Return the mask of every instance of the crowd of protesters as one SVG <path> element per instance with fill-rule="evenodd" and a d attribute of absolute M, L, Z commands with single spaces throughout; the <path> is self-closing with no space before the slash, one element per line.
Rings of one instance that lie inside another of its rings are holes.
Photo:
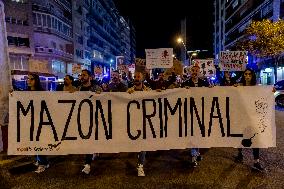
<path fill-rule="evenodd" d="M 156 79 L 150 78 L 149 74 L 144 75 L 139 72 L 135 72 L 133 79 L 131 75 L 121 74 L 117 71 L 112 72 L 110 81 L 101 80 L 101 81 L 94 79 L 90 71 L 88 70 L 82 70 L 78 80 L 76 80 L 70 75 L 66 75 L 64 78 L 64 84 L 57 86 L 57 91 L 67 91 L 71 92 L 82 91 L 91 91 L 96 93 L 113 92 L 127 92 L 130 94 L 135 93 L 135 91 L 143 91 L 154 90 L 158 92 L 164 90 L 182 87 L 182 88 L 201 87 L 214 87 L 211 81 L 199 75 L 200 69 L 198 66 L 192 66 L 190 70 L 190 77 L 184 76 L 180 79 L 174 72 L 166 79 L 163 71 L 158 74 Z M 254 71 L 250 69 L 246 69 L 240 76 L 239 78 L 233 78 L 230 72 L 223 72 L 224 77 L 220 79 L 219 86 L 252 86 L 256 85 L 256 77 Z M 28 87 L 25 91 L 43 91 L 38 74 L 29 73 L 27 80 Z M 50 166 L 46 156 L 36 156 L 36 164 L 37 168 L 35 172 L 40 173 L 46 170 Z M 138 153 L 137 166 L 137 172 L 138 176 L 145 176 L 144 169 L 146 151 Z M 198 166 L 197 162 L 202 160 L 202 158 L 198 148 L 193 148 L 189 151 L 191 164 L 194 167 Z M 260 171 L 264 170 L 259 160 L 260 154 L 258 148 L 253 148 L 254 163 L 253 168 Z M 91 170 L 91 165 L 95 151 L 94 154 L 90 154 L 86 155 L 84 167 L 82 173 L 89 174 Z M 236 162 L 242 162 L 243 158 L 242 149 L 238 149 L 238 153 L 235 158 Z"/>

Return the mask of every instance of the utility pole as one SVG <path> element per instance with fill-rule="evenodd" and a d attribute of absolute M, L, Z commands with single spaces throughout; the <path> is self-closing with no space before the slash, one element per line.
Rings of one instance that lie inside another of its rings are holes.
<path fill-rule="evenodd" d="M 185 67 L 187 63 L 186 62 L 186 55 L 187 51 L 186 44 L 187 46 L 186 41 L 186 17 L 182 20 L 181 21 L 181 37 L 183 41 L 184 48 L 181 49 L 181 59 L 184 65 Z"/>
<path fill-rule="evenodd" d="M 10 72 L 9 65 L 9 61 L 7 47 L 8 47 L 7 40 L 6 25 L 5 21 L 4 4 L 2 0 L 0 0 L 0 128 L 1 126 L 0 133 L 0 152 L 4 150 L 6 150 L 7 147 L 8 129 L 9 97 L 9 91 L 11 88 Z"/>

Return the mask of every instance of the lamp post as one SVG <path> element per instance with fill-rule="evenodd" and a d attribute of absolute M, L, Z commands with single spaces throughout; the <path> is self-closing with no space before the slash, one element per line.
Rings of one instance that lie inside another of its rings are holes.
<path fill-rule="evenodd" d="M 182 48 L 181 54 L 181 58 L 185 66 L 186 64 L 186 54 L 187 50 L 186 45 L 181 37 L 180 36 L 177 40 L 177 41 L 180 45 L 181 42 L 184 48 L 183 50 Z"/>
<path fill-rule="evenodd" d="M 197 56 L 199 52 L 206 52 L 209 50 L 194 50 L 190 51 L 187 51 L 188 56 L 190 57 L 189 60 L 189 62 L 190 60 L 189 65 L 192 65 L 192 58 Z"/>
<path fill-rule="evenodd" d="M 197 56 L 199 54 L 196 52 L 192 52 L 194 53 L 191 53 L 189 61 L 189 65 L 192 65 L 192 58 Z"/>

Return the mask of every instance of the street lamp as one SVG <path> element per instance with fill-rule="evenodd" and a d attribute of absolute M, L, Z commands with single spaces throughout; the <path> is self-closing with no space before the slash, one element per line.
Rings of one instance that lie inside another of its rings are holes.
<path fill-rule="evenodd" d="M 192 58 L 197 56 L 199 52 L 206 52 L 209 50 L 195 50 L 191 51 L 187 51 L 187 53 L 189 57 L 189 61 L 190 61 L 189 63 L 191 66 L 192 62 Z"/>
<path fill-rule="evenodd" d="M 186 45 L 181 37 L 180 36 L 177 40 L 177 41 L 180 45 L 181 42 L 184 48 L 184 51 L 182 51 L 181 56 L 181 57 L 183 60 L 185 66 L 186 62 L 186 54 L 187 50 Z"/>
<path fill-rule="evenodd" d="M 197 52 L 193 52 L 192 54 L 191 52 L 189 65 L 193 64 L 192 63 L 192 58 L 197 56 L 199 54 Z"/>

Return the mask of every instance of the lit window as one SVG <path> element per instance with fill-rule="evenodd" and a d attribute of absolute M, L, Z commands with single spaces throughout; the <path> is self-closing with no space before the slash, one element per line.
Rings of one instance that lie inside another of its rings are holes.
<path fill-rule="evenodd" d="M 26 3 L 26 0 L 12 0 L 12 2 L 22 3 Z"/>

